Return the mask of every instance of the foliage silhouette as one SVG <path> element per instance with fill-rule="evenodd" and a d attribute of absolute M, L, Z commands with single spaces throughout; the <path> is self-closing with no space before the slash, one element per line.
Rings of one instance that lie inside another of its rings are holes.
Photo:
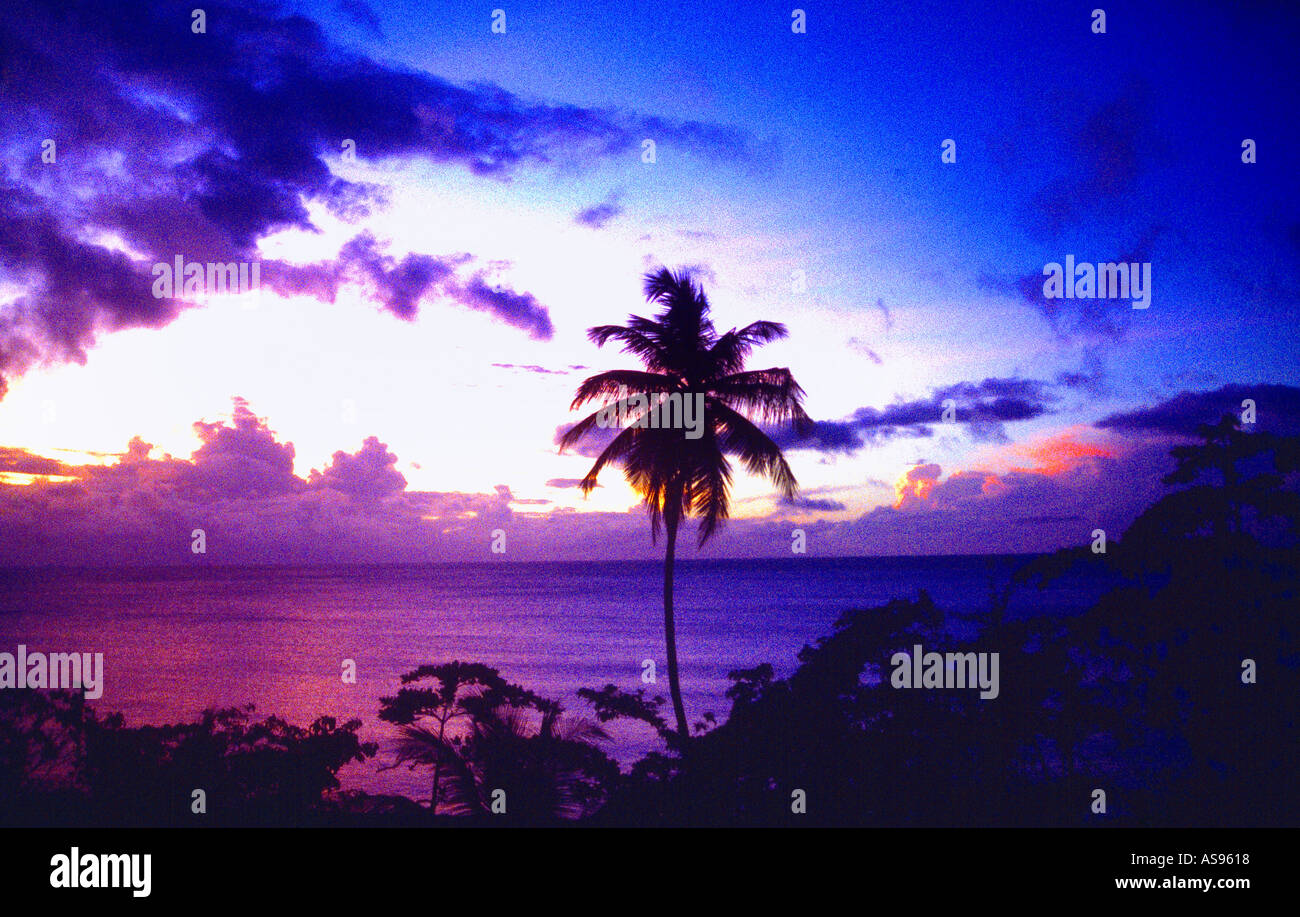
<path fill-rule="evenodd" d="M 1107 823 L 1197 826 L 1295 824 L 1300 805 L 1290 787 L 1300 716 L 1294 684 L 1300 664 L 1296 620 L 1300 556 L 1297 552 L 1296 439 L 1242 431 L 1230 418 L 1201 430 L 1201 444 L 1175 447 L 1168 483 L 1180 488 L 1150 506 L 1102 556 L 1085 547 L 1030 561 L 1014 582 L 1043 586 L 1083 564 L 1115 586 L 1086 613 L 1067 618 L 1006 615 L 1007 595 L 1000 595 L 977 640 L 952 639 L 947 616 L 925 595 L 843 614 L 832 634 L 799 653 L 800 666 L 787 678 L 775 679 L 770 665 L 732 672 L 732 711 L 723 725 L 694 743 L 689 757 L 671 763 L 652 756 L 643 761 L 596 819 L 607 824 L 1092 825 L 1101 823 L 1088 807 L 1094 787 L 1109 792 Z M 985 702 L 969 691 L 892 689 L 889 660 L 917 643 L 951 652 L 1001 651 L 1002 693 Z M 645 711 L 607 694 L 598 710 L 644 718 Z M 806 792 L 808 815 L 791 813 L 791 792 Z M 1243 659 L 1258 665 L 1258 683 L 1243 680 Z"/>
<path fill-rule="evenodd" d="M 324 792 L 338 788 L 337 772 L 347 762 L 364 760 L 376 753 L 375 745 L 358 740 L 356 719 L 340 725 L 332 717 L 320 717 L 308 727 L 297 727 L 275 716 L 254 721 L 251 707 L 206 710 L 195 723 L 127 728 L 120 713 L 100 719 L 79 692 L 55 691 L 0 691 L 0 800 L 8 800 L 0 817 L 8 824 L 195 825 L 292 825 L 309 823 L 318 813 Z M 207 811 L 202 814 L 192 812 L 192 793 L 196 788 L 205 791 Z"/>
<path fill-rule="evenodd" d="M 436 813 L 461 816 L 487 816 L 493 813 L 494 794 L 503 792 L 509 822 L 535 824 L 587 816 L 604 803 L 605 787 L 617 777 L 617 765 L 594 744 L 609 738 L 601 727 L 585 719 L 564 714 L 561 705 L 504 680 L 496 670 L 480 664 L 454 662 L 423 667 L 402 676 L 403 687 L 396 696 L 381 699 L 380 718 L 399 725 L 401 732 L 395 765 L 434 767 L 430 809 Z"/>

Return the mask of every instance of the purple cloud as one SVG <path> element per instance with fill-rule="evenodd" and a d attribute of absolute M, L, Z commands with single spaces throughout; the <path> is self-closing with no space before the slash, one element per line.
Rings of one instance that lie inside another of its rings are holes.
<path fill-rule="evenodd" d="M 578 212 L 574 218 L 576 223 L 595 229 L 602 229 L 611 221 L 623 213 L 623 209 L 615 197 L 611 196 L 603 202 L 586 208 Z"/>
<path fill-rule="evenodd" d="M 202 443 L 189 458 L 151 457 L 153 447 L 136 437 L 113 464 L 72 466 L 21 450 L 0 449 L 0 469 L 60 476 L 28 485 L 0 485 L 0 566 L 43 564 L 385 563 L 493 559 L 488 548 L 496 528 L 508 532 L 511 560 L 655 557 L 642 507 L 628 512 L 581 512 L 517 494 L 505 483 L 488 493 L 410 492 L 393 453 L 376 437 L 367 438 L 356 452 L 337 451 L 326 467 L 299 478 L 293 471 L 294 449 L 238 399 L 229 420 L 195 424 Z M 1165 443 L 1125 436 L 1122 449 L 1075 450 L 1074 459 L 1039 470 L 958 470 L 945 477 L 937 463 L 917 463 L 896 487 L 897 501 L 844 522 L 810 522 L 810 542 L 827 555 L 962 553 L 1050 550 L 1083 541 L 1095 526 L 1118 532 L 1163 489 L 1159 479 L 1171 467 Z M 700 556 L 785 556 L 790 539 L 786 511 L 839 512 L 845 508 L 833 494 L 812 492 L 763 519 L 732 519 L 729 537 L 709 546 Z M 190 536 L 196 527 L 205 531 L 208 553 L 193 555 Z M 556 478 L 547 486 L 568 489 L 576 479 Z"/>
<path fill-rule="evenodd" d="M 345 494 L 362 503 L 375 503 L 403 492 L 407 483 L 405 477 L 396 470 L 397 457 L 376 436 L 367 437 L 358 453 L 350 454 L 340 450 L 333 454 L 331 464 L 322 471 L 311 471 L 308 483 L 313 487 L 327 487 Z"/>
<path fill-rule="evenodd" d="M 928 398 L 896 402 L 881 409 L 870 407 L 858 408 L 848 420 L 815 421 L 811 434 L 805 437 L 787 428 L 768 430 L 769 434 L 782 448 L 815 450 L 820 452 L 851 454 L 871 443 L 898 437 L 928 437 L 933 435 L 933 426 L 944 422 L 944 414 L 952 401 L 952 422 L 963 426 L 976 441 L 1006 442 L 1005 423 L 1032 419 L 1046 414 L 1057 398 L 1050 384 L 1038 380 L 1014 378 L 987 378 L 979 382 L 961 382 L 932 390 Z"/>
<path fill-rule="evenodd" d="M 1045 277 L 1041 268 L 1009 281 L 986 274 L 978 280 L 981 287 L 997 293 L 1017 295 L 1044 317 L 1054 332 L 1063 340 L 1080 337 L 1122 340 L 1132 319 L 1132 301 L 1121 298 L 1047 298 L 1043 292 Z M 1115 258 L 1100 257 L 1092 263 L 1142 263 L 1151 261 L 1155 241 L 1166 232 L 1163 226 L 1156 225 L 1151 227 L 1133 246 Z M 1083 263 L 1090 260 L 1080 256 L 1077 263 Z"/>
<path fill-rule="evenodd" d="M 1255 403 L 1257 428 L 1281 435 L 1300 435 L 1300 388 L 1275 384 L 1255 385 L 1232 383 L 1211 391 L 1192 392 L 1187 391 L 1151 406 L 1109 415 L 1093 424 L 1098 428 L 1133 434 L 1151 433 L 1194 436 L 1199 425 L 1215 423 L 1225 414 L 1241 418 L 1244 401 L 1248 399 Z"/>
<path fill-rule="evenodd" d="M 746 134 L 716 125 L 527 100 L 492 85 L 457 86 L 438 77 L 373 61 L 331 40 L 316 22 L 275 2 L 240 0 L 205 4 L 206 33 L 190 31 L 192 4 L 163 0 L 133 2 L 127 29 L 118 6 L 36 0 L 22 7 L 0 6 L 0 59 L 4 64 L 5 119 L 0 123 L 0 143 L 11 166 L 0 185 L 0 278 L 24 289 L 0 323 L 0 396 L 7 378 L 47 361 L 82 360 L 98 334 L 131 327 L 159 327 L 171 321 L 186 304 L 149 295 L 148 268 L 181 255 L 194 262 L 254 260 L 259 241 L 280 230 L 314 231 L 307 204 L 316 201 L 346 218 L 358 218 L 385 192 L 339 177 L 328 164 L 352 141 L 359 158 L 380 163 L 416 159 L 464 167 L 476 175 L 503 177 L 524 166 L 585 166 L 604 158 L 635 154 L 642 137 L 651 136 L 707 157 L 730 160 L 748 155 Z M 549 316 L 529 294 L 496 288 L 477 275 L 442 290 L 463 305 L 488 312 L 540 340 L 551 336 Z M 443 278 L 448 259 L 416 254 L 385 268 L 378 290 L 387 309 L 403 317 L 412 314 L 420 294 Z M 362 0 L 340 0 L 345 13 L 367 28 L 378 24 Z M 57 141 L 56 162 L 40 162 L 42 139 Z M 130 254 L 97 241 L 102 235 L 120 240 Z M 299 276 L 281 282 L 311 289 L 311 278 Z"/>
<path fill-rule="evenodd" d="M 580 484 L 582 479 L 578 478 L 552 478 L 545 483 L 547 487 L 559 489 L 572 489 L 577 488 Z M 597 484 L 598 488 L 604 485 Z"/>
<path fill-rule="evenodd" d="M 264 280 L 270 288 L 284 295 L 310 295 L 325 301 L 334 301 L 341 286 L 350 282 L 364 288 L 386 310 L 405 321 L 415 320 L 422 301 L 436 296 L 474 310 L 488 313 L 496 320 L 525 331 L 534 339 L 549 340 L 554 332 L 548 310 L 530 294 L 488 285 L 481 271 L 462 281 L 456 271 L 475 259 L 464 253 L 442 257 L 410 253 L 399 260 L 383 252 L 380 244 L 369 232 L 363 232 L 344 245 L 335 260 L 308 265 L 295 265 L 282 262 L 271 262 L 265 265 Z"/>

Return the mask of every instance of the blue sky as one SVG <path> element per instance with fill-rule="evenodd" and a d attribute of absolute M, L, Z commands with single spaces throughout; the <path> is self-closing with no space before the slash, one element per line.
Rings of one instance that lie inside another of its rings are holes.
<path fill-rule="evenodd" d="M 791 34 L 789 4 L 541 3 L 507 10 L 507 34 L 492 35 L 482 9 L 431 14 L 418 3 L 375 6 L 385 39 L 358 34 L 358 47 L 463 82 L 488 81 L 524 95 L 588 105 L 644 108 L 659 115 L 729 124 L 752 135 L 755 162 L 705 170 L 700 180 L 765 208 L 771 223 L 796 232 L 814 227 L 819 271 L 835 275 L 824 287 L 839 309 L 870 309 L 879 292 L 854 281 L 893 258 L 904 271 L 941 271 L 950 286 L 975 300 L 979 274 L 1027 271 L 1067 252 L 1118 253 L 1160 226 L 1162 322 L 1208 323 L 1229 338 L 1211 351 L 1169 341 L 1122 361 L 1129 374 L 1140 375 L 1152 364 L 1191 360 L 1228 379 L 1246 354 L 1270 377 L 1295 381 L 1284 310 L 1252 309 L 1252 284 L 1287 284 L 1295 258 L 1296 182 L 1287 180 L 1295 161 L 1297 89 L 1291 59 L 1297 30 L 1265 5 L 1127 4 L 1108 9 L 1107 34 L 1092 34 L 1090 10 L 1053 4 L 1012 4 L 993 9 L 945 3 L 807 5 L 808 34 Z M 1054 232 L 1033 209 L 1032 197 L 1054 181 L 1068 182 L 1089 168 L 1088 155 L 1125 157 L 1114 193 L 1085 198 Z M 1088 118 L 1107 105 L 1118 106 L 1116 149 L 1080 149 Z M 1251 169 L 1241 169 L 1240 143 L 1254 137 L 1267 151 Z M 958 168 L 944 168 L 937 159 L 939 140 L 958 140 Z M 904 226 L 895 240 L 869 235 L 864 228 L 881 222 Z"/>

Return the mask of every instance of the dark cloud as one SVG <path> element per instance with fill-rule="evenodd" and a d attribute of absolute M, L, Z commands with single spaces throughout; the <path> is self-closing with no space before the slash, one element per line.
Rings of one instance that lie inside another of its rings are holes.
<path fill-rule="evenodd" d="M 376 240 L 367 233 L 350 240 L 340 253 L 340 261 L 345 270 L 354 265 L 361 268 L 377 292 L 377 297 L 386 309 L 400 318 L 411 319 L 415 317 L 419 303 L 431 286 L 450 276 L 454 270 L 454 265 L 431 256 L 411 253 L 397 261 L 378 252 Z"/>
<path fill-rule="evenodd" d="M 782 496 L 778 501 L 779 506 L 807 510 L 832 512 L 845 510 L 846 506 L 842 502 L 829 498 L 804 495 L 799 495 L 792 498 Z"/>
<path fill-rule="evenodd" d="M 586 208 L 578 212 L 574 217 L 576 223 L 596 229 L 604 228 L 608 223 L 623 213 L 623 208 L 613 195 L 603 202 Z"/>
<path fill-rule="evenodd" d="M 271 261 L 264 266 L 264 283 L 283 296 L 307 294 L 326 301 L 334 301 L 341 286 L 351 283 L 365 289 L 385 309 L 401 319 L 414 320 L 418 314 L 421 302 L 435 295 L 474 310 L 488 313 L 497 320 L 527 332 L 533 339 L 550 340 L 554 331 L 547 309 L 530 294 L 490 285 L 481 270 L 462 281 L 456 271 L 475 260 L 469 254 L 440 257 L 410 253 L 398 259 L 384 253 L 380 244 L 369 232 L 363 232 L 345 244 L 333 261 L 304 266 Z"/>
<path fill-rule="evenodd" d="M 1094 423 L 1096 427 L 1130 433 L 1155 433 L 1194 436 L 1199 425 L 1216 423 L 1225 413 L 1241 418 L 1245 399 L 1254 400 L 1256 407 L 1256 424 L 1258 429 L 1285 435 L 1300 435 L 1300 389 L 1292 386 L 1271 384 L 1229 384 L 1212 391 L 1184 392 L 1149 407 L 1110 415 Z"/>
<path fill-rule="evenodd" d="M 98 330 L 161 326 L 172 320 L 183 307 L 177 300 L 153 297 L 150 271 L 121 253 L 78 239 L 76 229 L 42 208 L 40 201 L 27 190 L 0 180 L 0 278 L 20 283 L 24 291 L 0 313 L 0 396 L 5 392 L 4 373 L 19 372 L 42 360 L 69 360 L 84 363 L 87 347 Z"/>
<path fill-rule="evenodd" d="M 788 428 L 770 429 L 766 431 L 781 449 L 817 451 L 826 454 L 854 454 L 870 442 L 895 436 L 926 437 L 933 435 L 927 427 L 906 427 L 890 430 L 862 427 L 854 420 L 842 421 L 814 421 L 811 431 L 803 436 Z"/>
<path fill-rule="evenodd" d="M 1011 281 L 1003 281 L 989 274 L 982 275 L 979 282 L 982 287 L 1000 293 L 1018 295 L 1044 317 L 1059 338 L 1068 339 L 1077 337 L 1122 340 L 1132 320 L 1133 305 L 1131 299 L 1113 298 L 1047 298 L 1043 291 L 1046 278 L 1041 267 Z M 1136 243 L 1117 257 L 1089 258 L 1075 252 L 1076 263 L 1143 263 L 1152 261 L 1152 252 L 1157 239 L 1165 233 L 1165 227 L 1157 225 L 1151 227 Z M 1063 254 L 1055 263 L 1065 264 Z M 1157 284 L 1153 267 L 1152 287 Z"/>
<path fill-rule="evenodd" d="M 384 38 L 381 24 L 373 9 L 363 0 L 335 0 L 336 7 L 355 23 L 363 28 L 376 38 Z"/>
<path fill-rule="evenodd" d="M 847 420 L 816 421 L 810 435 L 802 437 L 795 431 L 783 428 L 769 431 L 778 444 L 787 449 L 807 449 L 827 453 L 854 453 L 868 444 L 899 437 L 928 437 L 933 435 L 935 426 L 943 423 L 947 402 L 952 401 L 953 423 L 964 427 L 978 441 L 1005 442 L 1007 438 L 1003 424 L 1031 419 L 1044 415 L 1058 398 L 1051 385 L 1038 380 L 1014 378 L 987 378 L 979 382 L 962 382 L 932 390 L 929 398 L 896 402 L 883 408 L 865 407 L 857 409 Z"/>
<path fill-rule="evenodd" d="M 1057 374 L 1055 380 L 1057 385 L 1063 388 L 1083 392 L 1094 397 L 1100 397 L 1109 393 L 1106 372 L 1100 356 L 1095 348 L 1085 353 L 1082 367 L 1076 371 L 1063 371 Z"/>
<path fill-rule="evenodd" d="M 608 157 L 635 154 L 643 137 L 730 162 L 748 155 L 749 139 L 740 131 L 714 125 L 533 101 L 490 85 L 458 86 L 435 76 L 376 62 L 335 43 L 314 21 L 271 0 L 204 3 L 207 33 L 190 32 L 192 4 L 173 0 L 131 0 L 107 5 L 89 0 L 35 0 L 0 6 L 0 62 L 4 62 L 4 113 L 0 138 L 8 163 L 0 185 L 0 278 L 24 290 L 0 318 L 0 382 L 44 361 L 81 360 L 99 333 L 133 327 L 158 327 L 171 321 L 185 304 L 149 296 L 149 267 L 181 255 L 191 262 L 255 260 L 257 242 L 280 230 L 314 231 L 307 204 L 317 202 L 348 219 L 362 216 L 385 192 L 333 174 L 330 165 L 351 139 L 361 160 L 397 163 L 411 158 L 463 167 L 478 175 L 504 177 L 524 166 L 582 167 Z M 477 274 L 441 291 L 467 307 L 484 310 L 537 338 L 550 337 L 550 317 L 530 295 L 492 286 Z M 414 254 L 385 268 L 379 287 L 386 309 L 410 316 L 421 293 L 439 281 L 448 259 Z M 377 23 L 362 0 L 339 0 L 347 16 L 369 28 Z M 44 138 L 57 138 L 57 162 L 46 165 L 35 154 Z M 104 236 L 120 240 L 123 246 L 105 247 Z"/>
<path fill-rule="evenodd" d="M 550 340 L 555 333 L 547 310 L 529 293 L 520 293 L 504 288 L 490 285 L 481 274 L 477 274 L 466 283 L 452 287 L 453 294 L 463 305 L 492 314 L 495 318 L 524 331 L 531 337 L 538 340 Z"/>

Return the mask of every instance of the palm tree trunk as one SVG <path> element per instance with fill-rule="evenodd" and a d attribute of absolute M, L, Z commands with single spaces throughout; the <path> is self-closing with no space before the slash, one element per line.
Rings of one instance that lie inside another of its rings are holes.
<path fill-rule="evenodd" d="M 679 512 L 675 504 L 670 504 L 665 513 L 666 539 L 666 551 L 664 581 L 664 621 L 668 672 L 670 691 L 678 732 L 684 749 L 689 736 L 687 721 L 681 692 L 678 669 L 673 604 L 673 579 L 675 546 Z"/>

